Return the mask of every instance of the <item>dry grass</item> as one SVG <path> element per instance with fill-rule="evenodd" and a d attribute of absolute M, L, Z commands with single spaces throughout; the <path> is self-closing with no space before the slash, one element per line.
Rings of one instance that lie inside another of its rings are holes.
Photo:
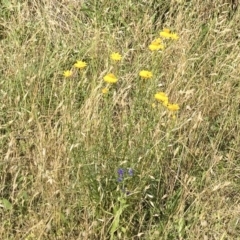
<path fill-rule="evenodd" d="M 240 70 L 240 14 L 236 1 L 186 1 L 176 0 L 168 1 L 123 1 L 119 3 L 112 1 L 11 1 L 1 2 L 0 25 L 0 96 L 1 100 L 0 113 L 1 150 L 0 173 L 0 214 L 1 222 L 0 239 L 164 239 L 202 239 L 206 240 L 240 239 L 240 204 L 239 200 L 240 178 L 240 128 L 239 106 L 240 92 L 239 82 Z M 124 57 L 118 68 L 119 81 L 106 98 L 100 91 L 104 87 L 103 76 L 113 68 L 108 55 L 114 51 L 119 51 Z M 164 51 L 153 56 L 147 48 L 149 44 L 163 27 L 169 27 L 181 37 L 178 41 L 169 43 Z M 165 91 L 171 100 L 181 105 L 175 121 L 171 120 L 163 107 L 151 108 L 156 91 Z M 118 168 L 134 168 L 134 176 L 126 178 L 124 183 L 130 193 L 127 197 L 121 190 L 122 185 L 116 181 Z M 71 80 L 62 76 L 63 71 L 71 68 L 77 59 L 84 59 L 89 66 L 82 72 L 75 71 Z M 154 78 L 143 83 L 137 75 L 142 68 L 153 71 Z"/>

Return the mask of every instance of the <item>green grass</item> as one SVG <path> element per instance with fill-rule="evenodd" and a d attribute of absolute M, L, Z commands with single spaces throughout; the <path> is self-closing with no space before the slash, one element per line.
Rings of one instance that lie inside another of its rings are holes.
<path fill-rule="evenodd" d="M 0 16 L 0 157 L 0 239 L 40 239 L 135 239 L 157 240 L 194 239 L 240 239 L 239 203 L 240 177 L 240 114 L 239 110 L 240 88 L 239 25 L 240 11 L 229 3 L 208 1 L 109 1 L 15 1 L 4 0 L 0 2 L 1 9 Z M 169 28 L 180 36 L 178 41 L 164 40 L 166 46 L 163 52 L 151 52 L 148 47 L 152 40 L 156 39 L 163 28 Z M 168 110 L 154 99 L 154 94 L 161 91 L 167 94 L 170 102 L 180 104 L 174 120 Z M 119 81 L 110 87 L 108 95 L 101 94 L 106 84 L 102 78 L 109 72 L 115 72 Z M 123 57 L 120 63 L 113 64 L 109 57 L 112 52 L 119 52 Z M 139 77 L 140 70 L 150 70 L 153 74 L 152 79 L 144 80 Z M 87 62 L 87 67 L 80 71 L 72 66 L 78 59 Z M 64 79 L 63 72 L 72 69 L 74 73 L 72 77 Z M 120 168 L 125 170 L 123 181 L 118 182 Z M 133 177 L 126 172 L 133 168 Z"/>

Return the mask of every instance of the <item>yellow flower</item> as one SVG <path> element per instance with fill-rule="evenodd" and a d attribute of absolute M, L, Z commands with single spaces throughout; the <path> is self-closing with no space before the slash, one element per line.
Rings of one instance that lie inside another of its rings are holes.
<path fill-rule="evenodd" d="M 109 89 L 107 88 L 103 88 L 102 90 L 102 94 L 107 94 L 109 91 Z"/>
<path fill-rule="evenodd" d="M 171 33 L 169 32 L 161 31 L 160 34 L 161 37 L 169 39 L 170 37 L 171 39 Z"/>
<path fill-rule="evenodd" d="M 118 80 L 114 74 L 110 73 L 108 73 L 108 74 L 104 76 L 104 81 L 111 84 L 116 83 Z"/>
<path fill-rule="evenodd" d="M 152 77 L 152 75 L 153 77 L 152 72 L 144 70 L 142 70 L 141 72 L 140 70 L 139 76 L 145 79 L 148 79 Z"/>
<path fill-rule="evenodd" d="M 161 39 L 159 38 L 158 38 L 151 42 L 150 46 L 149 44 L 149 49 L 152 51 L 160 50 L 161 48 L 161 50 L 164 49 L 164 45 L 161 43 Z"/>
<path fill-rule="evenodd" d="M 110 57 L 110 58 L 115 61 L 119 61 L 123 58 L 122 57 L 119 53 L 115 52 L 111 54 Z"/>
<path fill-rule="evenodd" d="M 165 107 L 166 105 L 167 107 L 168 102 L 168 98 L 166 94 L 164 92 L 160 92 L 156 94 L 154 95 L 156 96 L 154 96 L 156 100 L 161 101 Z"/>
<path fill-rule="evenodd" d="M 160 36 L 164 38 L 176 40 L 180 39 L 179 38 L 179 36 L 175 33 L 171 33 L 169 29 L 162 29 L 164 30 L 160 32 Z"/>
<path fill-rule="evenodd" d="M 168 105 L 168 99 L 162 102 L 163 106 L 167 107 Z"/>
<path fill-rule="evenodd" d="M 170 37 L 170 38 L 174 40 L 178 40 L 179 38 L 179 37 L 176 33 L 172 33 Z"/>
<path fill-rule="evenodd" d="M 178 104 L 168 104 L 167 107 L 169 110 L 173 112 L 179 110 L 180 109 Z"/>
<path fill-rule="evenodd" d="M 170 33 L 170 29 L 166 28 L 165 29 L 164 27 L 163 32 Z"/>
<path fill-rule="evenodd" d="M 73 73 L 71 72 L 73 71 L 67 70 L 65 72 L 64 70 L 63 76 L 67 78 L 72 76 Z"/>
<path fill-rule="evenodd" d="M 81 69 L 85 68 L 87 66 L 86 62 L 82 61 L 77 61 L 74 65 L 74 67 Z"/>

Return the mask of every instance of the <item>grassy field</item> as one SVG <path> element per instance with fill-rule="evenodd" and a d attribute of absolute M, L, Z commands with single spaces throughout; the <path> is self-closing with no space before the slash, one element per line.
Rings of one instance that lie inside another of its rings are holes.
<path fill-rule="evenodd" d="M 6 240 L 65 239 L 76 240 L 130 239 L 159 240 L 223 240 L 240 239 L 240 37 L 240 10 L 234 1 L 162 0 L 137 1 L 93 0 L 72 1 L 62 0 L 45 1 L 35 0 L 31 1 L 1 0 L 0 5 L 0 154 L 0 239 Z"/>

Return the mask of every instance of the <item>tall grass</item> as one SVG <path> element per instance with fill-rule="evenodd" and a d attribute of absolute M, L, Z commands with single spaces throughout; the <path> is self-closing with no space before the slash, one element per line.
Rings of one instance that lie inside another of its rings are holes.
<path fill-rule="evenodd" d="M 83 1 L 25 1 L 1 1 L 0 24 L 0 130 L 1 134 L 0 143 L 1 158 L 0 165 L 0 239 L 150 239 L 240 239 L 239 207 L 240 173 L 240 128 L 239 100 L 240 96 L 240 43 L 240 13 L 236 3 L 224 1 L 126 1 Z M 164 39 L 165 50 L 153 53 L 147 48 L 163 28 L 168 28 L 179 35 L 178 41 Z M 160 103 L 153 98 L 157 92 L 165 92 L 172 103 L 177 103 L 180 107 L 175 117 Z M 102 89 L 107 86 L 102 77 L 112 71 L 118 76 L 118 82 L 110 87 L 108 94 L 103 94 Z M 119 52 L 123 57 L 120 62 L 114 64 L 110 58 L 111 52 Z M 150 70 L 154 76 L 150 79 L 142 79 L 139 75 L 140 70 Z M 77 60 L 85 61 L 88 65 L 82 71 L 72 67 Z M 73 70 L 73 76 L 65 78 L 62 73 L 67 70 Z"/>

